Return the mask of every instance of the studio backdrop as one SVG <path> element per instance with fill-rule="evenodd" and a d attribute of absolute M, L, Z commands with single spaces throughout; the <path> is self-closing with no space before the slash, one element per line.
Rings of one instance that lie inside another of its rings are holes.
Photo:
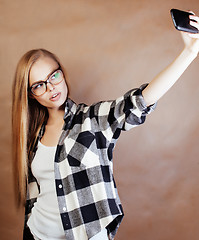
<path fill-rule="evenodd" d="M 36 48 L 44 48 L 50 50 L 58 56 L 66 69 L 70 79 L 69 83 L 71 92 L 70 97 L 77 103 L 83 102 L 89 104 L 102 100 L 109 100 L 117 98 L 129 90 L 150 81 L 178 55 L 183 48 L 183 44 L 180 34 L 173 26 L 169 12 L 171 8 L 178 8 L 184 10 L 192 10 L 199 14 L 199 0 L 193 0 L 97 0 L 0 0 L 0 108 L 0 125 L 1 129 L 0 142 L 1 153 L 0 158 L 0 236 L 1 240 L 22 239 L 23 219 L 24 212 L 15 209 L 12 177 L 11 120 L 12 83 L 18 59 L 27 51 Z M 122 134 L 115 149 L 114 156 L 114 174 L 125 213 L 125 217 L 115 239 L 119 240 L 199 240 L 199 90 L 199 57 L 192 64 L 171 90 L 158 102 L 156 110 L 147 119 L 145 124 Z"/>

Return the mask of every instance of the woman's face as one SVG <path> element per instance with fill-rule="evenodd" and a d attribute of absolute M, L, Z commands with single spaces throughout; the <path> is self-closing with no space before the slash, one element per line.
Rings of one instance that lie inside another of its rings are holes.
<path fill-rule="evenodd" d="M 68 89 L 66 83 L 64 79 L 64 75 L 61 73 L 58 77 L 64 80 L 55 85 L 48 82 L 46 86 L 46 90 L 42 95 L 38 96 L 37 96 L 32 93 L 31 92 L 31 97 L 35 98 L 40 104 L 48 108 L 48 110 L 53 109 L 58 109 L 63 105 L 66 100 L 68 92 Z M 38 83 L 42 81 L 50 80 L 49 78 L 51 75 L 53 80 L 57 75 L 52 74 L 59 68 L 59 67 L 56 61 L 49 57 L 41 57 L 34 63 L 30 71 L 29 78 L 29 85 L 30 87 L 37 83 Z M 39 84 L 38 87 L 40 87 Z"/>

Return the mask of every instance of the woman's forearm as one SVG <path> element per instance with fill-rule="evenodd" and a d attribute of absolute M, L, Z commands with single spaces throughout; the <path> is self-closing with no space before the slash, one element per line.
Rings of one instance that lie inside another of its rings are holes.
<path fill-rule="evenodd" d="M 147 105 L 148 106 L 158 101 L 174 84 L 180 77 L 194 59 L 196 58 L 197 54 L 194 53 L 196 52 L 193 52 L 186 48 L 183 49 L 183 50 L 177 58 L 167 67 L 154 78 L 151 82 L 143 91 L 143 96 Z"/>

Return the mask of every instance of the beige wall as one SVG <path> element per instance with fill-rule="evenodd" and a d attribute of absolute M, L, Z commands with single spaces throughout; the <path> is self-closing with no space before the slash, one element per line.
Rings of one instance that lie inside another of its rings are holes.
<path fill-rule="evenodd" d="M 71 96 L 76 102 L 85 102 L 89 104 L 98 100 L 113 99 L 119 96 L 131 88 L 139 86 L 143 83 L 148 82 L 180 52 L 183 46 L 180 35 L 173 27 L 169 12 L 170 8 L 192 9 L 199 15 L 199 0 L 101 0 L 78 0 L 74 1 L 62 0 L 0 0 L 0 70 L 1 74 L 0 85 L 0 127 L 1 131 L 0 140 L 1 155 L 0 164 L 0 236 L 1 240 L 21 239 L 23 220 L 23 214 L 16 211 L 14 207 L 11 162 L 11 126 L 10 122 L 11 110 L 11 85 L 17 61 L 28 49 L 42 47 L 52 51 L 60 57 L 70 76 Z M 185 73 L 179 82 L 159 101 L 157 109 L 148 119 L 144 125 L 122 135 L 115 150 L 114 159 L 115 176 L 126 216 L 116 238 L 121 240 L 199 240 L 199 234 L 199 113 L 198 109 L 199 81 L 199 59 L 197 59 Z"/>

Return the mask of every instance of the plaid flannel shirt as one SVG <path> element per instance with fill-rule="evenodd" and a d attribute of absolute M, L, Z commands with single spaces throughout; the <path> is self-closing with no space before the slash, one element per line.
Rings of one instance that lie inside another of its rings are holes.
<path fill-rule="evenodd" d="M 131 90 L 121 97 L 113 101 L 106 101 L 97 103 L 90 106 L 83 104 L 76 105 L 72 100 L 67 99 L 64 118 L 65 122 L 60 139 L 57 146 L 54 163 L 54 167 L 56 191 L 60 215 L 67 240 L 85 240 L 89 239 L 106 227 L 109 234 L 109 238 L 113 239 L 122 220 L 123 216 L 123 211 L 113 176 L 112 153 L 118 138 L 122 130 L 128 130 L 144 122 L 146 114 L 150 113 L 155 107 L 154 105 L 147 107 L 142 96 L 142 90 L 147 86 L 143 84 L 140 88 Z M 25 225 L 25 230 L 27 226 L 27 221 L 39 193 L 39 186 L 31 171 L 31 167 L 29 167 L 29 176 L 27 190 L 27 195 Z M 42 127 L 39 134 L 38 141 L 43 136 L 45 127 Z M 37 144 L 35 150 L 37 149 Z"/>

